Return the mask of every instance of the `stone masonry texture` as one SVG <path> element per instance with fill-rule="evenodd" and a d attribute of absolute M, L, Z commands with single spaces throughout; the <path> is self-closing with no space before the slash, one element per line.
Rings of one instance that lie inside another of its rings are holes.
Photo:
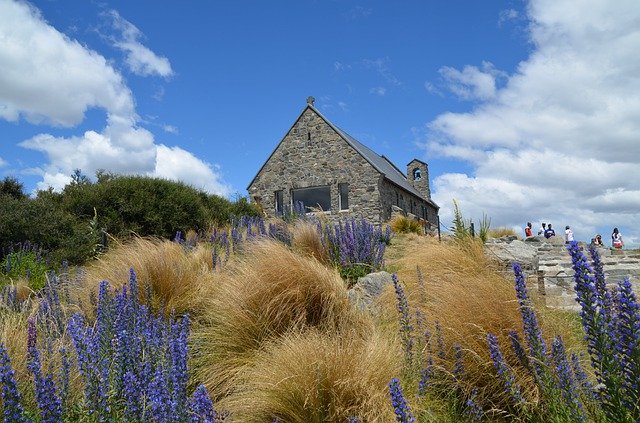
<path fill-rule="evenodd" d="M 256 176 L 248 189 L 251 200 L 259 203 L 268 216 L 275 215 L 275 191 L 282 191 L 284 207 L 290 206 L 292 199 L 292 189 L 325 186 L 330 186 L 331 210 L 325 214 L 329 220 L 336 221 L 349 216 L 363 217 L 375 223 L 380 223 L 390 218 L 392 205 L 396 205 L 396 198 L 403 198 L 405 211 L 410 212 L 411 201 L 419 211 L 422 204 L 427 208 L 430 219 L 434 224 L 437 220 L 437 210 L 423 200 L 392 184 L 353 148 L 318 114 L 311 107 L 307 107 L 288 132 Z M 338 184 L 348 183 L 349 191 L 349 208 L 346 212 L 339 210 L 339 193 Z M 414 215 L 421 216 L 418 211 Z"/>

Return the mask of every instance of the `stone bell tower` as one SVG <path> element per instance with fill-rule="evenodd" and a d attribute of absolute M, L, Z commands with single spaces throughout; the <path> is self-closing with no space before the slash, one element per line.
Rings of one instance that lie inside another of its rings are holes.
<path fill-rule="evenodd" d="M 428 167 L 427 163 L 417 159 L 413 159 L 412 161 L 407 164 L 407 178 L 410 184 L 420 193 L 427 199 L 430 199 L 430 195 L 429 176 Z"/>

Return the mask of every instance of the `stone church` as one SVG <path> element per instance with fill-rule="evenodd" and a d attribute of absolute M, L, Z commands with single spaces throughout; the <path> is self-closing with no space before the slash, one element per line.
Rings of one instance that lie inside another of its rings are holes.
<path fill-rule="evenodd" d="M 303 205 L 307 212 L 323 212 L 332 222 L 348 216 L 364 217 L 375 224 L 389 220 L 393 211 L 415 216 L 432 229 L 437 229 L 439 206 L 432 201 L 430 194 L 428 164 L 415 158 L 407 164 L 406 175 L 387 158 L 376 153 L 333 124 L 315 108 L 313 97 L 309 97 L 305 108 L 260 169 L 247 188 L 252 201 L 260 205 L 268 216 L 281 215 L 292 209 L 294 204 Z"/>

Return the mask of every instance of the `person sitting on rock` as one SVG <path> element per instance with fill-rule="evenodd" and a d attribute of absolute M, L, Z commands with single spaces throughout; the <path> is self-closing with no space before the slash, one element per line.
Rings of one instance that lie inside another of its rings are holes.
<path fill-rule="evenodd" d="M 622 236 L 617 227 L 613 229 L 612 238 L 612 247 L 616 249 L 621 249 L 624 245 L 624 243 L 622 239 Z"/>
<path fill-rule="evenodd" d="M 603 246 L 602 238 L 600 234 L 597 234 L 592 240 L 591 244 L 598 246 Z"/>
<path fill-rule="evenodd" d="M 552 228 L 552 224 L 548 223 L 547 228 L 544 232 L 544 237 L 548 239 L 554 236 L 555 236 L 555 232 Z"/>
<path fill-rule="evenodd" d="M 532 226 L 531 222 L 528 222 L 526 227 L 525 230 L 525 235 L 527 238 L 532 236 Z"/>

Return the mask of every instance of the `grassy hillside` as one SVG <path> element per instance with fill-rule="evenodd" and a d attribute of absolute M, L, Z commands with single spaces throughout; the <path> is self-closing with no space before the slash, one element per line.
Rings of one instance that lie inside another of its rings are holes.
<path fill-rule="evenodd" d="M 615 308 L 588 309 L 583 315 L 591 348 L 585 348 L 579 316 L 540 309 L 526 292 L 522 279 L 507 280 L 483 254 L 482 245 L 471 240 L 437 242 L 434 238 L 412 234 L 390 235 L 360 221 L 338 227 L 300 219 L 292 224 L 248 218 L 179 243 L 158 239 L 132 238 L 91 262 L 81 271 L 50 277 L 44 289 L 34 296 L 5 289 L 0 306 L 0 341 L 6 350 L 0 351 L 4 414 L 45 421 L 140 421 L 317 422 L 598 421 L 634 421 L 638 412 L 631 387 L 637 380 L 637 335 L 625 329 L 640 318 L 635 300 L 623 286 L 611 301 Z M 355 271 L 383 268 L 396 274 L 371 311 L 361 311 L 348 301 L 347 291 Z M 627 348 L 611 354 L 623 367 L 601 358 L 599 370 L 611 376 L 602 383 L 607 397 L 595 397 L 592 388 L 597 381 L 590 369 L 588 357 L 612 339 Z M 604 333 L 595 330 L 608 311 L 610 325 Z M 15 375 L 6 367 L 9 356 Z"/>

